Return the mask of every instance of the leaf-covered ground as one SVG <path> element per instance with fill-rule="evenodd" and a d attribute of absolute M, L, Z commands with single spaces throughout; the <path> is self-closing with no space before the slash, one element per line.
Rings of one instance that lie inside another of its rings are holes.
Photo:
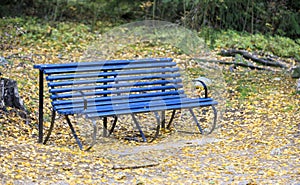
<path fill-rule="evenodd" d="M 4 77 L 11 78 L 17 80 L 20 94 L 29 112 L 26 118 L 22 118 L 19 112 L 13 109 L 1 113 L 0 120 L 0 184 L 296 184 L 300 183 L 300 95 L 295 93 L 295 80 L 290 78 L 289 74 L 282 72 L 254 71 L 242 68 L 231 70 L 227 67 L 223 67 L 223 72 L 226 84 L 224 94 L 226 107 L 220 107 L 223 116 L 218 123 L 218 128 L 213 134 L 206 136 L 187 134 L 174 131 L 164 133 L 153 143 L 139 143 L 113 137 L 101 141 L 89 152 L 80 151 L 76 145 L 64 120 L 59 118 L 52 137 L 47 145 L 37 144 L 38 84 L 38 72 L 31 67 L 36 63 L 44 63 L 65 62 L 69 60 L 80 60 L 83 51 L 91 40 L 95 39 L 95 35 L 90 33 L 80 24 L 82 32 L 75 32 L 78 27 L 61 24 L 57 27 L 63 27 L 61 33 L 54 27 L 48 26 L 53 32 L 51 36 L 47 36 L 47 32 L 35 35 L 37 40 L 33 43 L 33 32 L 39 32 L 36 27 L 10 37 L 2 37 L 1 50 L 1 55 L 9 58 L 9 65 L 1 68 Z M 186 56 L 164 48 L 154 47 L 151 56 L 171 56 L 178 59 L 180 65 L 185 65 L 190 72 L 194 72 L 195 64 L 184 64 Z M 124 52 L 116 52 L 115 58 L 145 57 L 151 51 L 132 47 Z M 45 125 L 48 126 L 50 121 L 50 102 L 46 99 L 45 106 Z M 5 30 L 22 31 L 20 27 L 8 24 Z M 68 30 L 68 35 L 62 34 Z"/>

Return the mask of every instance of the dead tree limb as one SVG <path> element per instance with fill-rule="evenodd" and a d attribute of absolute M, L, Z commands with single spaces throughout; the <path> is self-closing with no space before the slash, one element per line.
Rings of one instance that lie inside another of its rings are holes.
<path fill-rule="evenodd" d="M 233 65 L 238 66 L 247 67 L 254 70 L 254 69 L 257 70 L 261 70 L 274 71 L 271 69 L 265 68 L 257 66 L 250 64 L 238 62 L 228 62 L 221 60 L 212 60 L 200 59 L 196 59 L 199 61 L 203 62 L 216 63 L 228 65 Z"/>
<path fill-rule="evenodd" d="M 144 168 L 157 166 L 160 164 L 158 163 L 155 163 L 151 164 L 138 165 L 130 166 L 113 166 L 112 168 L 113 170 L 117 170 L 120 169 L 118 170 L 133 169 Z"/>
<path fill-rule="evenodd" d="M 254 62 L 262 64 L 266 66 L 271 66 L 276 67 L 287 68 L 287 65 L 286 65 L 282 63 L 277 61 L 271 60 L 264 58 L 260 58 L 247 52 L 248 51 L 241 50 L 231 49 L 229 50 L 222 50 L 220 54 L 223 56 L 235 56 L 237 54 L 241 55 L 246 59 L 254 61 Z"/>

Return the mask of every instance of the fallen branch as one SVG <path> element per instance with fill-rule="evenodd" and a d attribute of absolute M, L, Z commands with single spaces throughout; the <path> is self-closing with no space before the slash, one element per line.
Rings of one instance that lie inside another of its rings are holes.
<path fill-rule="evenodd" d="M 271 60 L 264 58 L 260 58 L 254 55 L 252 55 L 246 51 L 240 50 L 233 49 L 229 50 L 222 50 L 221 53 L 222 56 L 235 56 L 237 54 L 242 55 L 245 59 L 249 59 L 255 62 L 268 66 L 279 67 L 283 68 L 287 68 L 288 67 L 284 64 L 273 60 Z"/>
<path fill-rule="evenodd" d="M 27 60 L 31 62 L 35 62 L 34 61 L 31 55 L 31 57 L 29 56 L 23 56 L 19 54 L 13 54 L 11 55 L 6 57 L 6 59 L 18 58 L 22 60 Z"/>
<path fill-rule="evenodd" d="M 145 168 L 157 166 L 160 164 L 158 163 L 153 163 L 151 164 L 138 165 L 130 166 L 113 166 L 112 169 L 114 170 L 118 170 L 118 169 L 122 170 L 129 169 L 134 169 Z"/>
<path fill-rule="evenodd" d="M 238 62 L 228 62 L 220 60 L 212 60 L 200 59 L 196 59 L 199 61 L 205 62 L 216 63 L 228 65 L 232 65 L 245 67 L 249 67 L 249 68 L 254 70 L 254 69 L 258 70 L 262 70 L 273 71 L 272 69 L 265 68 L 257 66 L 250 64 Z"/>

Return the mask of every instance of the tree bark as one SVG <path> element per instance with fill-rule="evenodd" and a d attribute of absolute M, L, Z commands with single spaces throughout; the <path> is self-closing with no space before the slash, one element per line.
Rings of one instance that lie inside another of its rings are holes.
<path fill-rule="evenodd" d="M 0 78 L 0 109 L 5 110 L 7 106 L 8 107 L 16 108 L 24 111 L 26 110 L 24 106 L 23 102 L 18 92 L 17 82 L 13 80 L 5 78 Z"/>

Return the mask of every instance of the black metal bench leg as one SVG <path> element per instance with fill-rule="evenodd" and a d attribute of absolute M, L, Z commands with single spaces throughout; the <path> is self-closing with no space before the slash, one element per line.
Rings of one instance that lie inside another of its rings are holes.
<path fill-rule="evenodd" d="M 108 136 L 107 129 L 107 124 L 108 122 L 107 117 L 103 117 L 103 137 L 107 137 Z"/>
<path fill-rule="evenodd" d="M 194 113 L 192 109 L 190 107 L 189 109 L 190 113 L 191 113 L 194 120 L 201 134 L 203 134 L 203 131 Z"/>
<path fill-rule="evenodd" d="M 43 143 L 44 144 L 46 144 L 47 140 L 48 141 L 52 131 L 54 127 L 55 118 L 56 114 L 56 113 L 53 109 L 51 119 L 51 124 L 47 134 Z"/>
<path fill-rule="evenodd" d="M 212 106 L 212 107 L 214 114 L 214 118 L 212 128 L 210 131 L 211 132 L 206 133 L 208 134 L 212 133 L 216 126 L 217 118 L 217 111 L 215 107 L 216 106 Z"/>
<path fill-rule="evenodd" d="M 190 108 L 189 110 L 192 115 L 193 118 L 196 123 L 199 130 L 201 134 L 209 134 L 212 133 L 216 126 L 217 118 L 217 111 L 215 107 L 215 106 L 212 105 L 211 108 L 212 106 L 214 116 L 211 128 L 209 130 L 207 129 L 205 133 L 204 132 L 199 123 L 192 109 Z"/>
<path fill-rule="evenodd" d="M 145 142 L 147 141 L 145 136 L 136 118 L 134 114 L 131 114 L 132 117 L 134 122 L 140 133 L 144 143 Z"/>
<path fill-rule="evenodd" d="M 93 139 L 92 137 L 93 140 L 89 147 L 86 149 L 84 150 L 86 151 L 90 150 L 96 143 L 97 131 L 97 125 L 95 120 L 93 119 L 92 118 L 93 126 Z"/>
<path fill-rule="evenodd" d="M 116 116 L 114 116 L 114 121 L 111 128 L 109 132 L 109 135 L 107 136 L 110 136 L 114 130 L 117 122 L 118 121 L 118 117 Z"/>
<path fill-rule="evenodd" d="M 152 142 L 157 138 L 159 134 L 161 121 L 160 118 L 159 114 L 156 112 L 154 112 L 157 122 L 157 125 L 156 132 L 154 136 L 154 138 L 149 142 Z"/>
<path fill-rule="evenodd" d="M 39 131 L 39 134 L 38 143 L 43 143 L 43 108 L 44 96 L 43 98 L 44 84 L 43 71 L 41 70 L 39 70 L 39 119 L 38 117 L 39 121 L 38 127 Z"/>
<path fill-rule="evenodd" d="M 65 115 L 65 117 L 69 126 L 76 141 L 80 149 L 82 150 L 82 144 L 78 137 L 72 124 L 71 123 L 70 119 L 69 119 L 68 115 Z"/>
<path fill-rule="evenodd" d="M 161 126 L 162 128 L 166 128 L 165 122 L 166 124 L 165 116 L 166 118 L 165 113 L 165 111 L 162 111 L 161 116 Z"/>
<path fill-rule="evenodd" d="M 168 128 L 169 130 L 172 123 L 175 116 L 176 110 L 173 110 L 172 113 L 171 117 L 167 126 L 167 130 Z"/>

